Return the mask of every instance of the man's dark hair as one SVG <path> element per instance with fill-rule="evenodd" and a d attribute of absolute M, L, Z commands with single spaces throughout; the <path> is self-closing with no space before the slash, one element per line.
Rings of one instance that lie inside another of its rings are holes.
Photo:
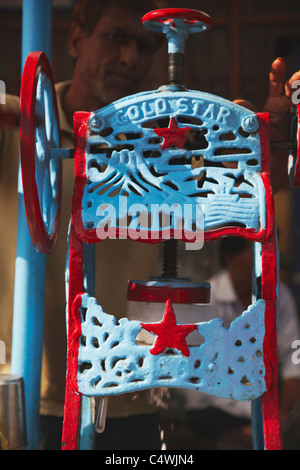
<path fill-rule="evenodd" d="M 225 237 L 220 239 L 219 250 L 220 263 L 224 267 L 226 266 L 225 259 L 226 255 L 232 256 L 241 253 L 247 249 L 248 249 L 251 244 L 251 241 L 247 239 L 236 237 L 228 236 L 230 237 Z"/>
<path fill-rule="evenodd" d="M 107 8 L 113 5 L 119 5 L 125 8 L 126 7 L 134 9 L 141 12 L 141 14 L 145 14 L 150 11 L 153 10 L 166 7 L 166 2 L 158 0 L 76 0 L 73 12 L 73 22 L 78 24 L 89 36 L 93 31 L 101 16 Z"/>

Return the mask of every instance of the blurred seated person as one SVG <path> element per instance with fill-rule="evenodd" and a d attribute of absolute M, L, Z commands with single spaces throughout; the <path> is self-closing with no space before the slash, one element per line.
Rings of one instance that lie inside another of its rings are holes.
<path fill-rule="evenodd" d="M 224 399 L 208 395 L 191 390 L 182 391 L 186 410 L 186 416 L 187 432 L 192 432 L 194 443 L 203 449 L 203 445 L 213 449 L 246 450 L 252 450 L 251 415 L 251 403 Z M 233 320 L 242 314 L 252 302 L 252 270 L 253 266 L 252 251 L 252 243 L 244 238 L 228 237 L 220 240 L 219 245 L 222 269 L 209 280 L 211 287 L 211 304 L 216 307 L 218 316 L 223 317 L 223 324 L 227 329 Z M 292 363 L 291 359 L 293 351 L 291 347 L 293 341 L 299 338 L 299 325 L 298 316 L 294 299 L 289 289 L 284 283 L 280 282 L 278 344 L 279 406 L 281 424 L 300 398 L 300 369 L 298 365 Z"/>

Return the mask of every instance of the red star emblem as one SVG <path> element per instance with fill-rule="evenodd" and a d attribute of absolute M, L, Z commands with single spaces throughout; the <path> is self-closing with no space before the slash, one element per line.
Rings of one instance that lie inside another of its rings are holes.
<path fill-rule="evenodd" d="M 150 351 L 152 354 L 157 355 L 163 353 L 168 348 L 175 348 L 182 352 L 183 356 L 189 356 L 190 352 L 185 339 L 188 334 L 198 328 L 195 324 L 177 324 L 175 314 L 170 300 L 167 300 L 163 319 L 158 323 L 154 323 L 140 324 L 144 329 L 156 335 L 157 335 L 153 347 Z"/>
<path fill-rule="evenodd" d="M 169 124 L 169 128 L 154 129 L 154 132 L 159 136 L 165 138 L 161 146 L 162 149 L 166 149 L 175 146 L 183 149 L 186 141 L 187 134 L 189 133 L 190 129 L 189 127 L 179 128 L 176 119 L 172 117 Z"/>

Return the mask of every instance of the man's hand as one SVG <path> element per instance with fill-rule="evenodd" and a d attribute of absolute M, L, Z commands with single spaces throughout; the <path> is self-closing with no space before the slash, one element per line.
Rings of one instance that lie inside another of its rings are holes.
<path fill-rule="evenodd" d="M 270 140 L 274 142 L 288 142 L 291 138 L 290 132 L 291 120 L 291 109 L 296 106 L 292 101 L 292 94 L 297 90 L 292 87 L 293 82 L 300 79 L 300 71 L 294 73 L 285 83 L 285 71 L 286 69 L 284 59 L 278 57 L 272 64 L 269 76 L 269 94 L 265 105 L 263 111 L 270 114 Z M 274 192 L 278 191 L 289 184 L 287 166 L 288 168 L 288 151 L 273 151 L 271 153 L 270 170 L 272 187 Z M 235 100 L 234 102 L 251 110 L 257 112 L 252 104 L 244 100 Z"/>
<path fill-rule="evenodd" d="M 292 95 L 295 90 L 292 87 L 293 82 L 300 79 L 300 71 L 294 73 L 285 83 L 285 61 L 281 58 L 277 58 L 272 64 L 271 70 L 269 76 L 269 94 L 263 110 L 272 114 L 287 116 L 289 108 L 295 106 L 292 102 Z M 274 140 L 284 140 L 289 139 L 289 132 L 287 119 L 283 122 L 279 121 L 278 116 L 274 123 L 274 124 L 279 122 L 284 126 L 278 126 L 278 132 L 281 132 L 279 139 L 276 133 L 276 126 L 273 128 Z M 283 132 L 287 132 L 287 134 L 283 134 Z"/>
<path fill-rule="evenodd" d="M 291 140 L 291 108 L 296 106 L 292 101 L 292 94 L 296 91 L 292 87 L 293 82 L 300 79 L 300 71 L 294 73 L 285 83 L 285 63 L 283 58 L 277 58 L 272 64 L 269 76 L 269 94 L 265 105 L 263 111 L 270 113 L 270 139 L 274 142 L 278 141 L 287 142 Z M 289 151 L 271 151 L 271 157 L 270 168 L 272 188 L 274 192 L 287 186 L 288 182 L 288 173 L 287 169 Z"/>

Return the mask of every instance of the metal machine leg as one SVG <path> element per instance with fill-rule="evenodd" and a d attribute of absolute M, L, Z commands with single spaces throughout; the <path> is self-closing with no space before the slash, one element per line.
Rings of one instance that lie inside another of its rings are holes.
<path fill-rule="evenodd" d="M 24 378 L 28 449 L 34 450 L 38 448 L 38 432 L 40 397 L 41 364 L 42 358 L 44 314 L 44 298 L 46 255 L 37 253 L 32 243 L 28 228 L 25 211 L 21 178 L 20 177 L 18 190 L 19 198 L 18 233 L 15 272 L 15 286 L 13 320 L 12 358 L 11 366 L 12 373 L 20 375 Z M 52 29 L 52 0 L 23 0 L 22 51 L 22 71 L 28 53 L 32 51 L 44 51 L 50 59 L 51 55 Z"/>

